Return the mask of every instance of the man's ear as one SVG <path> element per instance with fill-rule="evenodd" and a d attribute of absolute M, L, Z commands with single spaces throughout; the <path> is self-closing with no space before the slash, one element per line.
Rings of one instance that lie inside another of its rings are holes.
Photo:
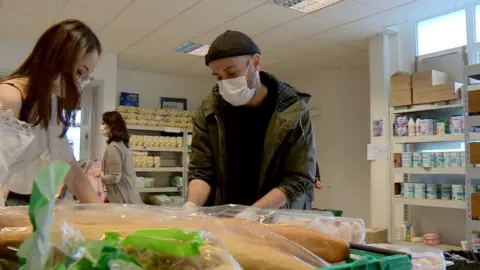
<path fill-rule="evenodd" d="M 261 56 L 259 54 L 255 54 L 254 56 L 253 54 L 252 60 L 252 64 L 255 70 L 256 71 L 260 71 L 260 64 Z"/>

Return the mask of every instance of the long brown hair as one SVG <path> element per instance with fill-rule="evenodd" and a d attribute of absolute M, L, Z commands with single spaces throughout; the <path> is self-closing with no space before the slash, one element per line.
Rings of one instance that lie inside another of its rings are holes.
<path fill-rule="evenodd" d="M 117 142 L 122 141 L 128 148 L 130 136 L 125 121 L 120 113 L 116 111 L 110 111 L 104 113 L 102 117 L 102 122 L 110 127 L 110 133 L 107 142 L 109 145 L 113 141 Z"/>
<path fill-rule="evenodd" d="M 44 129 L 48 128 L 51 117 L 51 99 L 54 81 L 58 78 L 60 79 L 61 94 L 61 98 L 58 98 L 57 112 L 57 118 L 59 122 L 63 127 L 63 131 L 59 136 L 64 137 L 68 129 L 74 120 L 76 111 L 80 102 L 80 90 L 77 82 L 76 65 L 81 55 L 97 51 L 100 56 L 102 50 L 100 41 L 91 29 L 81 21 L 75 20 L 65 20 L 52 26 L 41 35 L 30 54 L 20 67 L 8 76 L 7 80 L 18 78 L 24 78 L 28 79 L 26 90 L 27 93 L 22 105 L 20 113 L 20 120 L 25 121 L 34 125 L 41 125 Z"/>

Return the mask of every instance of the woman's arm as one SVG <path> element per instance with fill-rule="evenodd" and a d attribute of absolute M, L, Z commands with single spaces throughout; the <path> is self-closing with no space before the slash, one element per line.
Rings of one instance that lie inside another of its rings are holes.
<path fill-rule="evenodd" d="M 68 174 L 65 179 L 65 183 L 75 196 L 83 203 L 102 203 L 98 197 L 89 180 L 87 176 L 74 158 L 69 164 L 70 166 L 70 170 Z"/>
<path fill-rule="evenodd" d="M 114 146 L 115 145 L 111 144 L 107 147 L 105 155 L 106 157 L 106 164 L 105 164 L 108 172 L 109 173 L 101 177 L 103 183 L 106 184 L 117 184 L 120 182 L 122 169 L 122 163 L 121 152 L 119 148 Z"/>

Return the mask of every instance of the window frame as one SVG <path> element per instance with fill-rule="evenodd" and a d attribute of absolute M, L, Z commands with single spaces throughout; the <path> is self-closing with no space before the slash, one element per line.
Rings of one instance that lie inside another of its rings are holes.
<path fill-rule="evenodd" d="M 415 34 L 415 53 L 416 57 L 420 57 L 425 58 L 434 57 L 438 55 L 442 55 L 447 53 L 453 49 L 460 48 L 464 46 L 468 46 L 472 41 L 471 34 L 471 27 L 469 27 L 469 22 L 471 22 L 471 12 L 468 11 L 472 9 L 472 4 L 467 5 L 448 10 L 447 11 L 430 16 L 420 19 L 415 22 L 415 28 L 414 26 L 415 31 L 414 36 Z M 419 55 L 419 23 L 425 21 L 429 20 L 459 11 L 461 10 L 465 10 L 466 35 L 467 40 L 467 44 L 462 46 L 450 48 L 443 50 L 426 54 Z M 480 3 L 473 3 L 473 17 L 475 16 L 474 11 L 476 5 Z M 473 18 L 473 22 L 475 25 L 475 18 Z"/>

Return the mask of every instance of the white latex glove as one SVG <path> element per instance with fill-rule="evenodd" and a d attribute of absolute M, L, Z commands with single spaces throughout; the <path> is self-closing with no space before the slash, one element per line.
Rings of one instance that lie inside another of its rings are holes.
<path fill-rule="evenodd" d="M 255 210 L 251 210 L 247 209 L 248 210 L 245 210 L 236 215 L 235 218 L 248 220 L 255 221 L 259 219 L 259 217 Z"/>
<path fill-rule="evenodd" d="M 194 203 L 190 201 L 187 201 L 183 206 L 183 213 L 185 216 L 186 217 L 192 217 L 196 216 L 201 215 L 200 210 L 199 212 L 199 207 Z"/>
<path fill-rule="evenodd" d="M 197 207 L 196 204 L 190 201 L 187 201 L 183 206 L 184 209 L 195 209 Z"/>

